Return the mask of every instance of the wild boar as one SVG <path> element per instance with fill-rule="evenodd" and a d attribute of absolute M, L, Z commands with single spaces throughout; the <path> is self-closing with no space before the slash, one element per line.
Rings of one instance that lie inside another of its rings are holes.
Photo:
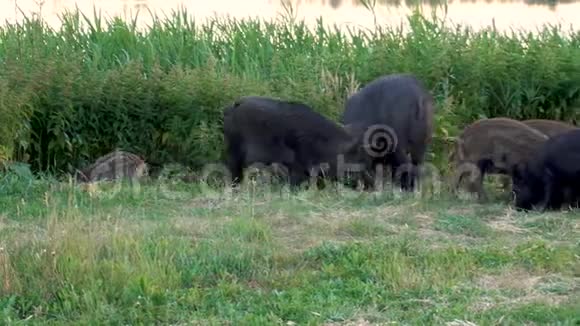
<path fill-rule="evenodd" d="M 365 136 L 360 138 L 366 151 L 367 159 L 358 161 L 370 161 L 369 172 L 373 174 L 378 164 L 390 167 L 392 172 L 393 180 L 399 179 L 402 189 L 406 191 L 412 191 L 418 174 L 407 169 L 415 170 L 424 162 L 424 158 L 427 148 L 432 141 L 434 106 L 434 99 L 422 82 L 412 75 L 408 74 L 392 74 L 377 78 L 359 90 L 348 98 L 340 122 L 357 130 L 364 130 Z"/>
<path fill-rule="evenodd" d="M 91 165 L 79 171 L 77 171 L 76 176 L 77 181 L 82 182 L 113 181 L 123 179 L 138 179 L 148 175 L 148 166 L 142 158 L 135 154 L 119 150 L 116 150 L 99 158 Z"/>
<path fill-rule="evenodd" d="M 558 209 L 567 202 L 569 204 L 578 202 L 580 191 L 580 129 L 575 129 L 555 136 L 546 141 L 532 157 L 525 161 L 520 163 L 513 168 L 512 175 L 513 191 L 515 198 L 515 207 L 519 210 L 530 210 L 534 207 L 541 211 L 548 209 Z"/>
<path fill-rule="evenodd" d="M 552 137 L 571 130 L 577 129 L 577 127 L 571 124 L 564 122 L 555 120 L 537 119 L 533 119 L 521 121 L 525 124 L 543 133 L 549 137 Z M 505 174 L 502 179 L 502 185 L 504 190 L 508 189 L 509 184 L 512 178 Z"/>
<path fill-rule="evenodd" d="M 513 167 L 520 162 L 527 160 L 549 137 L 545 134 L 518 121 L 507 118 L 491 118 L 478 120 L 465 128 L 458 138 L 455 148 L 450 157 L 455 167 L 453 189 L 457 191 L 464 178 L 469 177 L 467 188 L 469 192 L 475 192 L 480 200 L 486 199 L 487 195 L 482 187 L 485 174 L 495 174 L 508 175 Z"/>
<path fill-rule="evenodd" d="M 329 176 L 335 179 L 340 177 L 339 165 L 339 154 L 347 157 L 356 156 L 358 142 L 353 132 L 346 128 L 326 118 L 303 103 L 259 96 L 247 96 L 239 99 L 231 106 L 224 110 L 224 137 L 226 145 L 227 164 L 234 184 L 243 181 L 243 170 L 251 165 L 260 164 L 267 166 L 275 164 L 286 168 L 291 186 L 297 186 L 313 175 L 313 169 L 318 169 Z"/>
<path fill-rule="evenodd" d="M 553 137 L 560 134 L 573 130 L 578 129 L 578 127 L 568 123 L 562 121 L 542 119 L 532 119 L 528 120 L 521 121 L 525 124 L 533 128 L 538 130 L 543 133 L 549 137 Z"/>

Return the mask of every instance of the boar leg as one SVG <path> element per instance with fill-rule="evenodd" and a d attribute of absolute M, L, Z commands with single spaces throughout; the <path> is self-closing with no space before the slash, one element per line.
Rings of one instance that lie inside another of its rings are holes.
<path fill-rule="evenodd" d="M 414 187 L 414 181 L 413 183 L 414 173 L 414 168 L 407 155 L 399 146 L 395 151 L 392 156 L 392 173 L 393 181 L 397 180 L 401 187 L 402 191 L 413 191 Z"/>
<path fill-rule="evenodd" d="M 227 164 L 231 175 L 231 178 L 232 186 L 234 186 L 242 182 L 243 178 L 243 164 L 242 160 L 238 157 L 234 155 L 229 155 Z"/>
<path fill-rule="evenodd" d="M 231 180 L 232 186 L 234 186 L 242 181 L 243 177 L 243 160 L 244 154 L 241 148 L 241 142 L 230 139 L 226 139 L 227 145 L 227 155 L 226 164 L 229 171 L 231 175 Z"/>
<path fill-rule="evenodd" d="M 375 170 L 371 171 L 361 171 L 361 177 L 363 185 L 365 191 L 370 191 L 377 190 L 380 186 L 382 189 L 382 185 L 384 181 L 384 165 L 379 163 L 373 166 Z"/>
<path fill-rule="evenodd" d="M 302 165 L 297 162 L 293 162 L 288 166 L 289 168 L 289 178 L 290 188 L 293 190 L 298 190 L 298 189 L 303 182 L 308 178 L 308 174 L 304 170 Z"/>
<path fill-rule="evenodd" d="M 540 212 L 544 212 L 548 209 L 552 208 L 556 208 L 561 205 L 561 201 L 557 193 L 557 186 L 553 175 L 549 169 L 545 169 L 543 177 L 544 189 L 544 195 L 539 205 L 538 204 L 538 209 Z"/>
<path fill-rule="evenodd" d="M 464 176 L 467 173 L 464 171 L 458 170 L 460 171 L 455 171 L 455 173 L 452 173 L 453 180 L 452 183 L 452 191 L 457 194 L 458 190 L 459 192 L 460 185 L 463 180 Z"/>
<path fill-rule="evenodd" d="M 486 193 L 483 188 L 483 172 L 479 164 L 474 164 L 470 162 L 463 162 L 457 166 L 458 171 L 456 171 L 453 185 L 453 189 L 456 193 L 458 191 L 462 182 L 466 181 L 465 189 L 470 193 L 476 193 L 480 200 L 485 200 L 487 197 Z"/>
<path fill-rule="evenodd" d="M 315 181 L 317 189 L 322 189 L 326 188 L 326 181 L 336 181 L 336 169 L 333 165 L 326 163 L 321 163 L 319 164 L 310 164 L 309 173 L 310 186 L 312 186 Z"/>
<path fill-rule="evenodd" d="M 477 194 L 478 200 L 482 201 L 486 201 L 488 198 L 487 194 L 483 186 L 483 173 L 481 173 L 477 176 L 477 180 L 470 180 L 468 184 L 468 186 L 469 192 Z"/>
<path fill-rule="evenodd" d="M 414 144 L 414 146 L 410 153 L 411 155 L 412 164 L 414 165 L 415 171 L 414 175 L 417 182 L 420 182 L 421 175 L 420 172 L 421 165 L 423 164 L 426 151 L 427 147 L 426 145 L 420 145 Z"/>
<path fill-rule="evenodd" d="M 293 170 L 291 174 L 290 175 L 290 185 L 293 190 L 297 190 L 300 186 L 302 183 L 304 179 L 303 174 L 297 171 Z"/>
<path fill-rule="evenodd" d="M 489 172 L 493 167 L 493 162 L 488 159 L 478 160 L 477 166 L 479 171 L 479 173 L 473 185 L 475 188 L 478 195 L 478 199 L 481 201 L 488 201 L 488 196 L 483 186 L 484 178 L 487 172 Z"/>

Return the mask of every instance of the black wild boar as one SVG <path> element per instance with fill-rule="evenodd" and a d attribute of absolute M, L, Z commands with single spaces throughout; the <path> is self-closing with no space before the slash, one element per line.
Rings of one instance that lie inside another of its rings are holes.
<path fill-rule="evenodd" d="M 566 201 L 570 204 L 578 202 L 580 191 L 580 128 L 557 135 L 551 138 L 542 145 L 537 153 L 528 160 L 520 163 L 513 168 L 512 175 L 513 191 L 515 198 L 515 207 L 519 210 L 530 210 L 535 207 L 542 211 L 549 209 L 559 209 Z"/>
<path fill-rule="evenodd" d="M 123 179 L 137 179 L 147 176 L 149 168 L 144 160 L 137 155 L 124 151 L 116 150 L 99 158 L 92 164 L 76 173 L 76 177 L 77 181 L 82 182 L 113 181 Z"/>
<path fill-rule="evenodd" d="M 372 162 L 367 168 L 371 174 L 375 171 L 377 164 L 390 167 L 394 179 L 400 179 L 396 176 L 402 171 L 400 181 L 403 190 L 410 191 L 414 190 L 414 180 L 419 175 L 406 169 L 410 168 L 414 170 L 423 163 L 426 151 L 432 139 L 433 127 L 434 103 L 432 95 L 416 77 L 408 74 L 393 74 L 377 78 L 359 90 L 348 98 L 345 106 L 345 110 L 341 118 L 343 124 L 352 126 L 354 130 L 365 130 L 365 136 L 361 138 L 368 157 L 364 161 Z"/>
<path fill-rule="evenodd" d="M 224 111 L 224 135 L 227 153 L 227 164 L 232 176 L 233 183 L 241 182 L 243 178 L 243 169 L 257 163 L 267 166 L 277 164 L 286 168 L 291 186 L 297 186 L 311 176 L 312 169 L 321 168 L 323 172 L 332 178 L 340 177 L 337 167 L 338 157 L 341 153 L 347 157 L 356 156 L 358 141 L 350 130 L 337 124 L 314 111 L 307 105 L 294 101 L 286 101 L 272 98 L 256 96 L 249 96 L 241 98 Z M 325 169 L 324 164 L 329 164 Z"/>
<path fill-rule="evenodd" d="M 561 134 L 570 131 L 580 129 L 574 124 L 556 120 L 538 119 L 533 119 L 529 120 L 521 121 L 531 127 L 540 131 L 545 134 L 550 138 Z M 565 201 L 570 202 L 574 201 L 573 195 L 569 190 L 564 191 Z"/>
<path fill-rule="evenodd" d="M 578 127 L 568 123 L 560 121 L 555 120 L 537 119 L 532 119 L 530 120 L 521 121 L 525 124 L 533 128 L 538 130 L 543 133 L 549 137 L 551 137 L 573 130 L 578 129 Z"/>
<path fill-rule="evenodd" d="M 520 162 L 527 160 L 548 138 L 545 134 L 518 121 L 506 118 L 492 118 L 478 120 L 465 128 L 458 138 L 455 148 L 450 157 L 455 166 L 455 175 L 453 189 L 457 191 L 463 179 L 468 178 L 468 191 L 477 193 L 479 199 L 486 199 L 487 196 L 483 188 L 483 179 L 486 174 L 495 174 L 508 175 L 513 167 Z"/>

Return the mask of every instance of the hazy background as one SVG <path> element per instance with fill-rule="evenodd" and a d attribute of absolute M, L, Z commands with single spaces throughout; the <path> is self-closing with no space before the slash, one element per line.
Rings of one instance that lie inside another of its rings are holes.
<path fill-rule="evenodd" d="M 0 0 L 0 20 L 12 22 L 21 20 L 23 16 L 20 10 L 30 15 L 37 11 L 52 26 L 57 27 L 59 23 L 58 15 L 67 10 L 74 10 L 76 5 L 84 13 L 92 14 L 94 8 L 98 8 L 105 17 L 117 15 L 123 17 L 130 17 L 140 11 L 138 23 L 142 27 L 150 21 L 149 10 L 161 16 L 181 7 L 187 9 L 188 13 L 197 19 L 203 19 L 215 15 L 227 15 L 238 18 L 247 17 L 258 17 L 268 19 L 274 19 L 291 7 L 297 20 L 303 19 L 311 26 L 322 16 L 325 24 L 337 24 L 341 26 L 364 27 L 372 27 L 374 23 L 372 13 L 358 0 L 287 0 L 283 3 L 279 0 L 194 0 L 187 1 L 173 0 L 47 0 L 43 1 L 33 0 Z M 433 1 L 413 1 L 375 0 L 375 12 L 378 24 L 400 24 L 405 22 L 405 15 L 411 12 L 415 6 L 420 6 L 425 13 L 429 13 L 433 8 L 437 8 L 439 17 L 444 18 L 453 23 L 468 24 L 475 28 L 491 25 L 495 19 L 496 28 L 507 30 L 511 27 L 522 28 L 532 31 L 544 23 L 556 24 L 561 23 L 566 30 L 571 26 L 578 31 L 580 24 L 580 2 L 575 0 L 557 1 L 488 0 L 454 1 L 447 3 L 447 13 L 443 2 Z"/>

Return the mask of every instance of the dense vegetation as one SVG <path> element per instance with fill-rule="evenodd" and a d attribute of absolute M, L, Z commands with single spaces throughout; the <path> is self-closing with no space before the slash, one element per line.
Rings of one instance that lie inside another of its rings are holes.
<path fill-rule="evenodd" d="M 34 171 L 69 172 L 118 147 L 143 155 L 155 167 L 174 161 L 195 168 L 219 159 L 222 153 L 221 110 L 239 95 L 255 94 L 302 100 L 334 120 L 340 114 L 346 96 L 356 88 L 383 74 L 410 71 L 420 77 L 436 95 L 438 114 L 433 159 L 446 157 L 441 154 L 447 141 L 466 123 L 480 117 L 507 116 L 519 119 L 537 117 L 571 120 L 577 118 L 580 95 L 580 33 L 548 27 L 538 33 L 503 34 L 491 29 L 475 32 L 468 29 L 450 27 L 436 20 L 427 19 L 419 14 L 409 17 L 410 29 L 383 27 L 370 31 L 348 31 L 326 28 L 321 24 L 313 31 L 301 22 L 214 19 L 202 24 L 192 21 L 186 12 L 179 12 L 165 19 L 157 19 L 144 31 L 137 30 L 135 23 L 116 19 L 104 22 L 99 16 L 89 19 L 79 13 L 64 15 L 60 30 L 51 30 L 41 20 L 31 19 L 21 24 L 3 26 L 0 31 L 0 157 L 30 162 Z"/>

